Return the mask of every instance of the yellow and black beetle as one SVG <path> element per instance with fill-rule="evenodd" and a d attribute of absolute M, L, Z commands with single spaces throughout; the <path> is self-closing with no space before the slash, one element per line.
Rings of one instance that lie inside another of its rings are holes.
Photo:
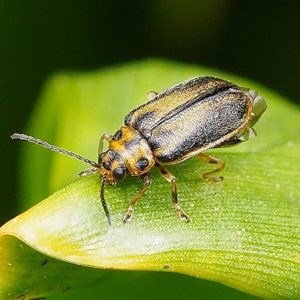
<path fill-rule="evenodd" d="M 149 172 L 155 165 L 172 187 L 172 202 L 181 220 L 189 221 L 188 217 L 178 203 L 176 187 L 176 179 L 165 166 L 179 163 L 191 157 L 196 155 L 209 163 L 216 164 L 217 168 L 212 171 L 204 173 L 203 176 L 206 181 L 221 181 L 221 177 L 215 175 L 224 169 L 224 161 L 203 153 L 207 149 L 236 145 L 255 135 L 253 127 L 266 108 L 266 102 L 255 91 L 240 87 L 224 80 L 212 77 L 198 77 L 186 81 L 168 89 L 162 93 L 148 92 L 149 101 L 130 112 L 125 118 L 125 124 L 113 135 L 105 133 L 100 139 L 98 153 L 98 163 L 94 162 L 74 153 L 55 146 L 38 139 L 22 134 L 13 134 L 11 139 L 20 139 L 35 143 L 55 151 L 69 155 L 90 164 L 92 168 L 80 173 L 84 175 L 97 172 L 102 174 L 100 194 L 103 207 L 109 223 L 111 224 L 110 214 L 104 196 L 104 188 L 106 183 L 113 185 L 122 180 L 127 174 L 140 177 L 144 186 L 132 199 L 123 220 L 125 223 L 132 217 L 135 205 L 148 188 L 151 182 Z M 108 150 L 103 153 L 103 143 L 105 139 L 109 144 Z"/>

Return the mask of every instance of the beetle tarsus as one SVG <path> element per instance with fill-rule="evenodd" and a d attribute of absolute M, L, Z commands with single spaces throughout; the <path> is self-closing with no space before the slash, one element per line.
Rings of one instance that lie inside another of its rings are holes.
<path fill-rule="evenodd" d="M 211 174 L 203 173 L 205 174 L 202 174 L 204 180 L 208 183 L 219 183 L 223 181 L 223 176 L 211 176 Z"/>
<path fill-rule="evenodd" d="M 134 207 L 130 205 L 125 215 L 124 214 L 123 223 L 125 224 L 128 222 L 126 221 L 130 221 L 132 218 L 134 211 Z"/>
<path fill-rule="evenodd" d="M 173 205 L 175 206 L 174 207 L 179 216 L 180 220 L 186 222 L 186 223 L 190 222 L 190 218 L 187 216 L 178 203 L 177 203 Z"/>

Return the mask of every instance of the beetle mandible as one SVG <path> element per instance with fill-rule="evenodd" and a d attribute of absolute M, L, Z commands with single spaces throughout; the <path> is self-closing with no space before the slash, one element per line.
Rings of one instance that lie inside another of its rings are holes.
<path fill-rule="evenodd" d="M 131 219 L 134 211 L 135 205 L 148 188 L 151 182 L 149 172 L 155 165 L 165 179 L 170 183 L 172 190 L 172 203 L 181 220 L 188 222 L 189 218 L 180 205 L 177 198 L 176 179 L 165 166 L 179 163 L 193 156 L 197 156 L 207 162 L 217 166 L 214 170 L 203 174 L 203 178 L 209 182 L 217 182 L 223 179 L 216 175 L 224 169 L 225 162 L 202 152 L 209 149 L 236 145 L 254 136 L 255 132 L 253 127 L 267 107 L 263 98 L 254 91 L 214 77 L 202 76 L 185 81 L 168 89 L 160 94 L 153 92 L 148 92 L 148 102 L 129 112 L 125 118 L 125 124 L 113 135 L 106 133 L 100 138 L 98 152 L 98 163 L 71 152 L 30 136 L 15 133 L 10 138 L 25 140 L 41 145 L 54 151 L 69 155 L 90 164 L 92 168 L 82 172 L 81 175 L 86 175 L 98 172 L 102 175 L 100 193 L 101 201 L 109 224 L 111 224 L 111 218 L 104 195 L 105 184 L 114 185 L 124 179 L 127 174 L 139 177 L 143 183 L 143 187 L 132 199 L 123 220 L 124 224 Z M 103 152 L 103 144 L 105 140 L 109 143 L 107 151 Z"/>

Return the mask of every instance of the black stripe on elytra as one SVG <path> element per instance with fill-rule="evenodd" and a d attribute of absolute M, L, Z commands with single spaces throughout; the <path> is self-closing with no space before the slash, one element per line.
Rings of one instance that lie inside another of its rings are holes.
<path fill-rule="evenodd" d="M 143 124 L 147 124 L 148 122 L 152 122 L 150 121 L 154 118 L 155 112 L 153 111 L 149 111 L 137 117 L 134 125 L 136 129 L 137 128 L 143 127 Z"/>
<path fill-rule="evenodd" d="M 179 93 L 184 90 L 188 89 L 192 86 L 196 84 L 200 85 L 204 86 L 211 81 L 216 81 L 220 83 L 220 86 L 226 89 L 237 87 L 237 86 L 227 81 L 217 78 L 210 76 L 200 76 L 202 77 L 197 77 L 183 82 L 172 87 L 161 93 L 156 95 L 153 99 L 137 107 L 127 114 L 124 121 L 125 125 L 130 125 L 132 116 L 136 113 L 135 112 L 154 102 L 158 101 L 163 98 L 173 93 Z M 148 112 L 138 117 L 134 124 L 134 128 L 138 128 L 144 120 L 144 118 L 149 118 L 149 114 L 154 112 Z M 210 95 L 207 94 L 202 96 L 204 98 Z M 196 102 L 201 100 L 199 96 Z M 154 124 L 154 126 L 150 129 L 152 129 L 158 124 Z M 212 91 L 216 92 L 216 89 Z M 192 101 L 197 99 L 193 99 Z"/>
<path fill-rule="evenodd" d="M 221 86 L 209 91 L 205 94 L 190 100 L 181 105 L 178 106 L 167 114 L 167 115 L 162 118 L 150 129 L 151 131 L 166 121 L 197 103 L 213 96 L 216 96 L 221 93 L 229 90 L 233 86 Z"/>
<path fill-rule="evenodd" d="M 222 115 L 217 120 L 214 118 L 208 120 L 208 122 L 201 127 L 197 128 L 188 136 L 181 140 L 177 140 L 175 145 L 171 148 L 167 148 L 162 154 L 157 154 L 156 158 L 161 162 L 171 162 L 194 150 L 198 149 L 217 141 L 236 129 L 242 124 L 247 112 L 247 103 L 245 98 L 245 101 L 235 102 L 230 102 L 229 104 L 218 107 L 216 111 Z M 167 145 L 169 139 L 173 139 L 171 130 L 164 130 L 158 138 L 153 136 L 147 141 L 152 149 L 158 149 Z M 227 117 L 232 111 L 236 112 L 228 120 Z M 232 136 L 228 138 L 235 144 L 234 136 Z M 215 147 L 219 146 L 221 144 L 216 144 Z"/>

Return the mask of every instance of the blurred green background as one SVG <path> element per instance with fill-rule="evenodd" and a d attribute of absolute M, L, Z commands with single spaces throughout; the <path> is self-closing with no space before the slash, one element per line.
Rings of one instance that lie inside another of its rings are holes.
<path fill-rule="evenodd" d="M 157 57 L 213 67 L 249 78 L 275 90 L 299 104 L 300 100 L 298 89 L 300 62 L 300 1 L 196 0 L 185 1 L 173 0 L 117 1 L 89 0 L 84 1 L 56 0 L 0 0 L 0 127 L 1 167 L 0 194 L 0 225 L 11 218 L 17 213 L 21 192 L 18 188 L 18 167 L 20 143 L 11 141 L 9 137 L 12 132 L 24 132 L 30 115 L 44 82 L 51 74 L 67 70 L 80 71 L 91 70 L 150 57 Z M 212 283 L 206 282 L 207 297 L 220 297 L 211 290 Z M 191 289 L 197 289 L 192 281 L 188 281 Z M 163 275 L 159 275 L 155 280 L 158 284 Z M 145 284 L 145 289 L 152 287 Z"/>
<path fill-rule="evenodd" d="M 177 0 L 115 1 L 91 0 L 87 1 L 67 0 L 25 0 L 0 1 L 0 85 L 1 115 L 0 119 L 1 175 L 0 185 L 1 201 L 0 220 L 1 224 L 16 214 L 18 198 L 21 194 L 17 189 L 18 168 L 17 168 L 19 144 L 8 139 L 11 133 L 24 131 L 31 112 L 44 82 L 50 74 L 64 70 L 74 70 L 78 71 L 98 69 L 102 67 L 150 57 L 160 57 L 180 61 L 210 66 L 250 78 L 268 86 L 299 103 L 298 87 L 300 63 L 300 6 L 299 1 L 288 1 L 200 0 L 181 1 Z"/>

